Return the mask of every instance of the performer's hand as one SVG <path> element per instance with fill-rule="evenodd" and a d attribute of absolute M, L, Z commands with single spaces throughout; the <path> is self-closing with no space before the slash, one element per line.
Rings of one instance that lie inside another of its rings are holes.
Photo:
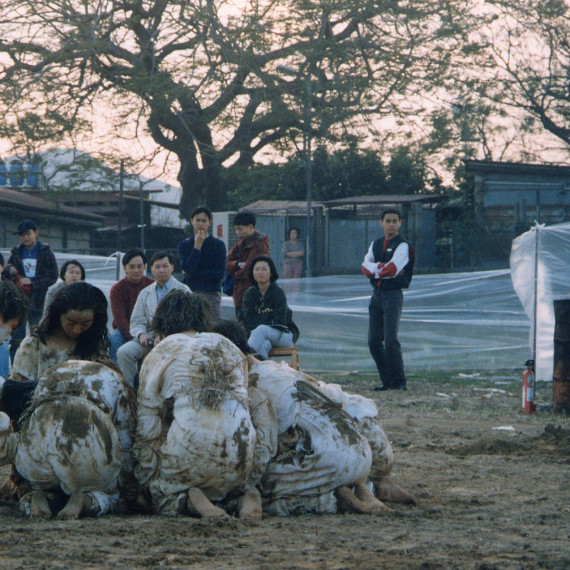
<path fill-rule="evenodd" d="M 369 270 L 364 267 L 361 267 L 362 271 L 363 274 L 368 278 L 372 278 L 372 274 Z"/>

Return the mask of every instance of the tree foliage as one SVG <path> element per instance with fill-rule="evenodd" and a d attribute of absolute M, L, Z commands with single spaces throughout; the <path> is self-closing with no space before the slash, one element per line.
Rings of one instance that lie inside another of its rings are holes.
<path fill-rule="evenodd" d="M 52 131 L 75 134 L 94 120 L 93 113 L 104 113 L 105 105 L 112 105 L 114 118 L 109 137 L 146 130 L 158 146 L 176 155 L 180 165 L 178 178 L 184 192 L 180 211 L 186 216 L 196 202 L 205 202 L 215 209 L 223 208 L 231 172 L 242 173 L 264 153 L 294 154 L 301 146 L 303 134 L 310 128 L 315 139 L 341 146 L 350 134 L 368 135 L 368 122 L 377 117 L 413 112 L 409 97 L 436 88 L 455 48 L 455 39 L 462 34 L 461 0 L 245 0 L 241 3 L 217 0 L 15 0 L 0 7 L 0 99 L 7 125 L 14 125 L 27 113 L 57 116 Z M 306 119 L 307 102 L 312 110 L 310 125 Z"/>
<path fill-rule="evenodd" d="M 434 189 L 434 182 L 430 177 L 425 157 L 406 147 L 396 148 L 388 160 L 384 161 L 378 154 L 370 150 L 359 150 L 353 146 L 329 153 L 326 147 L 320 145 L 313 154 L 312 173 L 312 195 L 315 200 L 322 201 L 359 196 L 410 194 L 439 190 L 439 184 Z M 238 209 L 258 200 L 274 200 L 305 201 L 307 192 L 306 183 L 306 160 L 302 153 L 281 164 L 257 165 L 243 173 L 237 186 L 228 191 L 227 203 L 230 209 Z"/>

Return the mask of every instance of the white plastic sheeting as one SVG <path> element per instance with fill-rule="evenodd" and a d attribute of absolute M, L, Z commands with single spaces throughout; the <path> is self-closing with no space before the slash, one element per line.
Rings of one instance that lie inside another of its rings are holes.
<path fill-rule="evenodd" d="M 523 310 L 513 288 L 509 270 L 414 276 L 410 289 L 405 291 L 404 305 L 399 336 L 402 346 L 406 369 L 473 369 L 520 368 L 531 355 L 528 342 L 529 319 Z M 367 347 L 368 305 L 372 289 L 368 280 L 362 275 L 348 276 L 332 276 L 294 280 L 280 280 L 279 284 L 284 288 L 301 333 L 298 344 L 302 369 L 310 371 L 375 371 L 375 366 Z M 56 254 L 59 266 L 67 259 L 75 257 L 86 267 L 87 280 L 98 286 L 108 295 L 110 288 L 115 281 L 116 260 L 93 256 L 74 256 L 70 254 Z M 233 317 L 234 311 L 231 298 L 224 296 L 222 309 L 225 317 Z"/>
<path fill-rule="evenodd" d="M 524 361 L 529 358 L 528 339 L 529 322 L 512 287 L 509 270 L 496 271 L 414 276 L 410 289 L 404 292 L 404 305 L 399 334 L 406 368 L 464 369 L 523 368 Z M 365 276 L 333 276 L 295 280 L 280 280 L 279 284 L 284 288 L 301 333 L 299 341 L 301 367 L 306 370 L 321 371 L 376 371 L 367 346 L 368 308 L 372 288 Z M 225 315 L 232 316 L 231 299 L 226 297 L 223 304 Z"/>
<path fill-rule="evenodd" d="M 514 288 L 530 321 L 529 341 L 531 354 L 535 354 L 536 380 L 552 381 L 553 373 L 554 343 L 554 331 L 555 321 L 553 301 L 557 299 L 570 299 L 570 222 L 549 226 L 535 225 L 532 229 L 513 240 L 510 261 L 512 280 Z"/>

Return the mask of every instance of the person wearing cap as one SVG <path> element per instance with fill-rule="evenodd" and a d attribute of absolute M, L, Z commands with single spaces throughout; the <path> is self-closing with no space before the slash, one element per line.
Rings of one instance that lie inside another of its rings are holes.
<path fill-rule="evenodd" d="M 49 245 L 38 241 L 39 232 L 35 223 L 31 220 L 24 220 L 18 224 L 16 232 L 20 237 L 21 243 L 12 249 L 10 257 L 2 273 L 3 277 L 11 280 L 19 286 L 30 299 L 30 307 L 28 321 L 30 327 L 37 324 L 41 318 L 46 294 L 49 287 L 57 281 L 58 275 L 58 269 L 55 257 Z M 24 322 L 14 331 L 10 344 L 10 355 L 13 362 L 16 351 L 26 334 L 26 323 Z"/>

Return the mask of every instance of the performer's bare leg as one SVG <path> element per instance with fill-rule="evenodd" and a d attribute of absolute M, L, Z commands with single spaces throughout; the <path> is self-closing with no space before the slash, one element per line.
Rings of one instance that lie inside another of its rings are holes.
<path fill-rule="evenodd" d="M 262 519 L 262 502 L 260 492 L 255 488 L 249 488 L 240 499 L 238 503 L 239 509 L 239 519 L 256 520 Z"/>
<path fill-rule="evenodd" d="M 229 515 L 222 509 L 213 505 L 200 489 L 196 488 L 191 488 L 188 492 L 187 507 L 190 513 L 196 515 L 200 516 L 203 518 L 229 518 Z"/>
<path fill-rule="evenodd" d="M 365 514 L 377 514 L 377 513 L 390 510 L 378 500 L 380 507 L 378 507 L 375 503 L 373 507 L 372 504 L 357 497 L 348 487 L 343 486 L 336 489 L 336 493 L 339 503 L 339 510 L 346 512 L 360 513 Z"/>
<path fill-rule="evenodd" d="M 384 476 L 376 484 L 376 493 L 379 499 L 383 501 L 407 504 L 414 506 L 418 506 L 420 504 L 414 496 L 400 487 L 388 476 Z"/>
<path fill-rule="evenodd" d="M 370 514 L 375 514 L 377 513 L 391 511 L 386 505 L 376 498 L 363 481 L 360 483 L 356 484 L 354 492 L 357 498 L 365 504 L 369 510 Z"/>
<path fill-rule="evenodd" d="M 81 513 L 83 506 L 84 499 L 84 495 L 82 491 L 75 491 L 70 497 L 67 503 L 64 508 L 59 511 L 55 518 L 58 520 L 73 520 L 78 519 Z"/>
<path fill-rule="evenodd" d="M 30 518 L 36 518 L 47 519 L 52 517 L 52 513 L 49 507 L 46 495 L 43 491 L 36 490 L 32 492 L 30 508 Z"/>

